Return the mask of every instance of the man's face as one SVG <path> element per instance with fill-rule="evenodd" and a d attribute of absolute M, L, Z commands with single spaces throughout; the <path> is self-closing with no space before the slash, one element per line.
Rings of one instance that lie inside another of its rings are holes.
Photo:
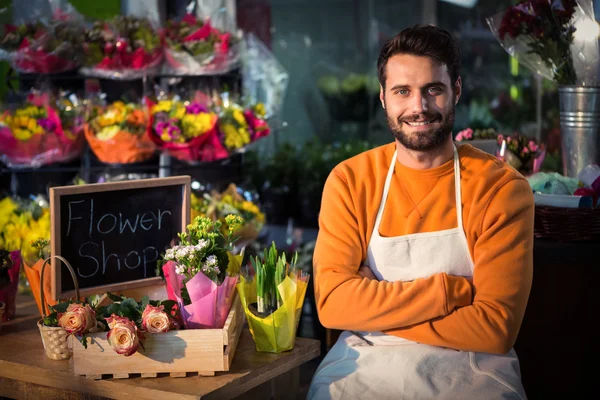
<path fill-rule="evenodd" d="M 450 140 L 455 117 L 455 105 L 460 95 L 461 89 L 461 81 L 459 77 L 453 88 L 446 65 L 438 63 L 431 58 L 402 54 L 393 56 L 388 59 L 385 89 L 381 88 L 380 98 L 385 109 L 389 126 L 396 139 L 406 148 L 410 150 L 425 152 L 435 150 Z"/>

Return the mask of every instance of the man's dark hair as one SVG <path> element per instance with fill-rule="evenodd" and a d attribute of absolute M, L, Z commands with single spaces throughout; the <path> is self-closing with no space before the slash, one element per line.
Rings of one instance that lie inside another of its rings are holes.
<path fill-rule="evenodd" d="M 407 54 L 417 56 L 430 57 L 438 62 L 447 66 L 453 89 L 460 73 L 461 63 L 461 54 L 459 46 L 457 42 L 448 31 L 432 25 L 417 25 L 411 28 L 407 28 L 403 30 L 384 44 L 380 52 L 377 63 L 379 83 L 385 88 L 386 74 L 387 63 L 390 57 L 400 54 Z"/>

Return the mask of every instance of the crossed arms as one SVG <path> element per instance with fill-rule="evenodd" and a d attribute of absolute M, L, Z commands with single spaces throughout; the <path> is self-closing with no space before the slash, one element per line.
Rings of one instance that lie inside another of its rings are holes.
<path fill-rule="evenodd" d="M 368 276 L 368 271 L 359 267 L 366 252 L 366 242 L 360 232 L 357 214 L 350 190 L 343 177 L 334 171 L 326 183 L 320 215 L 320 228 L 313 260 L 315 275 L 315 293 L 318 313 L 322 324 L 327 328 L 350 330 L 381 331 L 421 343 L 461 350 L 503 354 L 509 351 L 514 344 L 524 315 L 532 279 L 533 215 L 533 198 L 528 182 L 521 178 L 510 179 L 503 183 L 490 198 L 485 207 L 476 241 L 472 248 L 475 267 L 472 284 L 467 278 L 441 273 L 409 282 L 381 282 Z"/>

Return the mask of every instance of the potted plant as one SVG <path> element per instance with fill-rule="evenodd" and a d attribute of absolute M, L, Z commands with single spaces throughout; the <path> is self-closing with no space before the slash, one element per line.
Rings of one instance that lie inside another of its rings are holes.
<path fill-rule="evenodd" d="M 265 249 L 262 257 L 255 257 L 251 258 L 252 267 L 244 277 L 243 273 L 237 286 L 248 323 L 257 351 L 277 353 L 293 349 L 297 328 L 308 283 L 309 275 L 296 267 L 297 253 L 294 254 L 288 264 L 285 253 L 279 254 L 274 242 L 269 249 Z"/>

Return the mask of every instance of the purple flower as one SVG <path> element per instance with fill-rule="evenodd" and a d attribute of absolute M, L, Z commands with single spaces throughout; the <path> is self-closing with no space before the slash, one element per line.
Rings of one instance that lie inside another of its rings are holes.
<path fill-rule="evenodd" d="M 207 112 L 208 110 L 206 107 L 200 104 L 195 102 L 190 104 L 186 107 L 186 112 L 190 114 L 198 114 L 202 112 Z"/>
<path fill-rule="evenodd" d="M 170 125 L 169 124 L 168 130 L 168 134 L 172 137 L 173 137 L 180 134 L 181 132 L 180 128 L 176 126 Z"/>
<path fill-rule="evenodd" d="M 161 135 L 168 127 L 170 125 L 169 122 L 161 121 L 156 124 L 156 130 L 159 135 Z"/>
<path fill-rule="evenodd" d="M 52 120 L 48 118 L 41 118 L 37 120 L 38 125 L 43 128 L 46 132 L 54 132 L 57 126 L 55 121 Z"/>

